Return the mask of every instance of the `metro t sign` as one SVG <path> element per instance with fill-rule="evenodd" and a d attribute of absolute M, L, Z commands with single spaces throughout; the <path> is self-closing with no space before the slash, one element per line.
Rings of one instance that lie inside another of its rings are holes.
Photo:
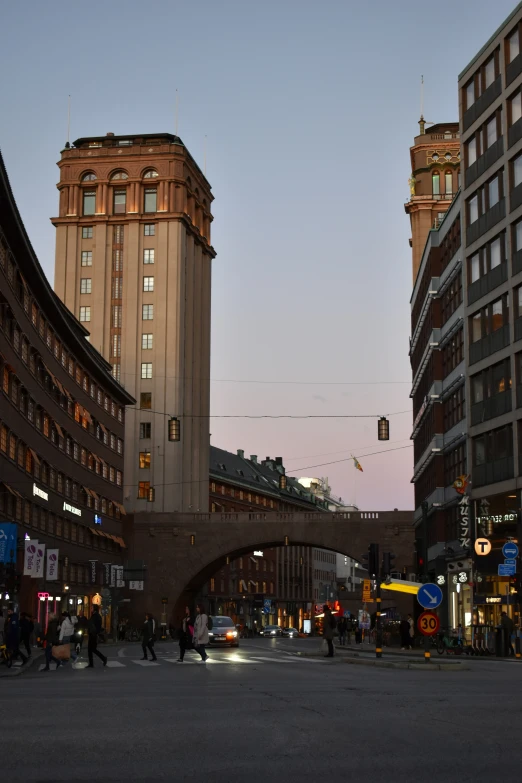
<path fill-rule="evenodd" d="M 482 556 L 488 555 L 491 551 L 492 547 L 490 540 L 486 538 L 478 538 L 475 542 L 475 551 L 477 555 Z"/>

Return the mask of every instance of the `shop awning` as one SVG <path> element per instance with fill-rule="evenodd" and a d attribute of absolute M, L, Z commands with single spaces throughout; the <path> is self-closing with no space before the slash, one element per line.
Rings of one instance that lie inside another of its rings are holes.
<path fill-rule="evenodd" d="M 93 497 L 93 494 L 91 490 L 85 486 L 83 486 L 84 491 L 91 497 Z"/>
<path fill-rule="evenodd" d="M 4 482 L 3 483 L 6 488 L 12 495 L 21 499 L 23 499 L 22 495 L 8 484 Z"/>
<path fill-rule="evenodd" d="M 36 464 L 40 465 L 41 463 L 41 461 L 39 457 L 35 451 L 31 448 L 29 448 L 30 453 L 31 453 L 33 458 L 36 463 Z"/>
<path fill-rule="evenodd" d="M 113 504 L 119 509 L 121 514 L 126 515 L 126 513 L 125 509 L 123 505 L 115 501 L 113 501 Z"/>
<path fill-rule="evenodd" d="M 84 407 L 82 409 L 82 417 L 86 419 L 86 421 L 90 424 L 92 424 L 92 419 L 90 414 L 88 410 Z"/>
<path fill-rule="evenodd" d="M 63 430 L 59 424 L 55 421 L 54 420 L 54 425 L 60 437 L 63 438 L 65 437 L 64 434 Z"/>
<path fill-rule="evenodd" d="M 100 535 L 100 531 L 99 531 L 96 529 L 91 527 L 89 529 L 93 535 Z"/>
<path fill-rule="evenodd" d="M 107 429 L 99 420 L 98 423 L 103 432 L 108 435 L 109 434 Z"/>

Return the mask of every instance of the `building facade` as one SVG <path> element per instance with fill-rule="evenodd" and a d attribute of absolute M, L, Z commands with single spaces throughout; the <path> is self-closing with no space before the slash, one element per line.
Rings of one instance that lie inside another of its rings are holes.
<path fill-rule="evenodd" d="M 48 612 L 73 607 L 75 611 L 89 613 L 93 604 L 101 601 L 100 592 L 104 585 L 110 586 L 115 574 L 106 567 L 123 563 L 126 547 L 123 532 L 123 483 L 125 406 L 135 402 L 111 375 L 110 367 L 88 341 L 88 333 L 54 294 L 35 255 L 14 200 L 3 161 L 0 156 L 0 369 L 2 386 L 0 393 L 0 519 L 17 524 L 17 549 L 14 563 L 3 564 L 0 590 L 1 606 L 14 597 L 22 609 L 37 615 L 43 624 Z M 25 539 L 37 544 L 43 555 L 41 573 L 23 576 Z M 108 624 L 111 620 L 110 610 L 106 615 Z"/>
<path fill-rule="evenodd" d="M 59 215 L 51 220 L 56 227 L 55 291 L 70 310 L 90 330 L 92 343 L 111 364 L 113 375 L 137 401 L 136 408 L 128 409 L 126 424 L 126 470 L 124 501 L 128 511 L 181 511 L 206 509 L 209 454 L 210 332 L 211 264 L 215 254 L 210 242 L 212 196 L 210 185 L 179 138 L 168 133 L 121 137 L 109 133 L 104 137 L 80 138 L 60 153 Z M 181 434 L 169 439 L 169 420 L 172 416 Z"/>

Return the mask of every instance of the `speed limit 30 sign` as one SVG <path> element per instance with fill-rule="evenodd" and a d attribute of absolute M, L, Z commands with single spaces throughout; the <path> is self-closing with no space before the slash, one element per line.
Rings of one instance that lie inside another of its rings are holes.
<path fill-rule="evenodd" d="M 430 611 L 424 611 L 419 617 L 417 623 L 418 630 L 424 635 L 428 636 L 436 634 L 440 628 L 440 621 L 437 615 Z"/>

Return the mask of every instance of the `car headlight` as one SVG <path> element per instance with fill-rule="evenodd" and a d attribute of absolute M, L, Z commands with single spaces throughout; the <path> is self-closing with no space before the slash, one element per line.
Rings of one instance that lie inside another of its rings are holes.
<path fill-rule="evenodd" d="M 214 636 L 213 632 L 210 632 L 209 630 L 209 637 L 213 637 Z"/>

